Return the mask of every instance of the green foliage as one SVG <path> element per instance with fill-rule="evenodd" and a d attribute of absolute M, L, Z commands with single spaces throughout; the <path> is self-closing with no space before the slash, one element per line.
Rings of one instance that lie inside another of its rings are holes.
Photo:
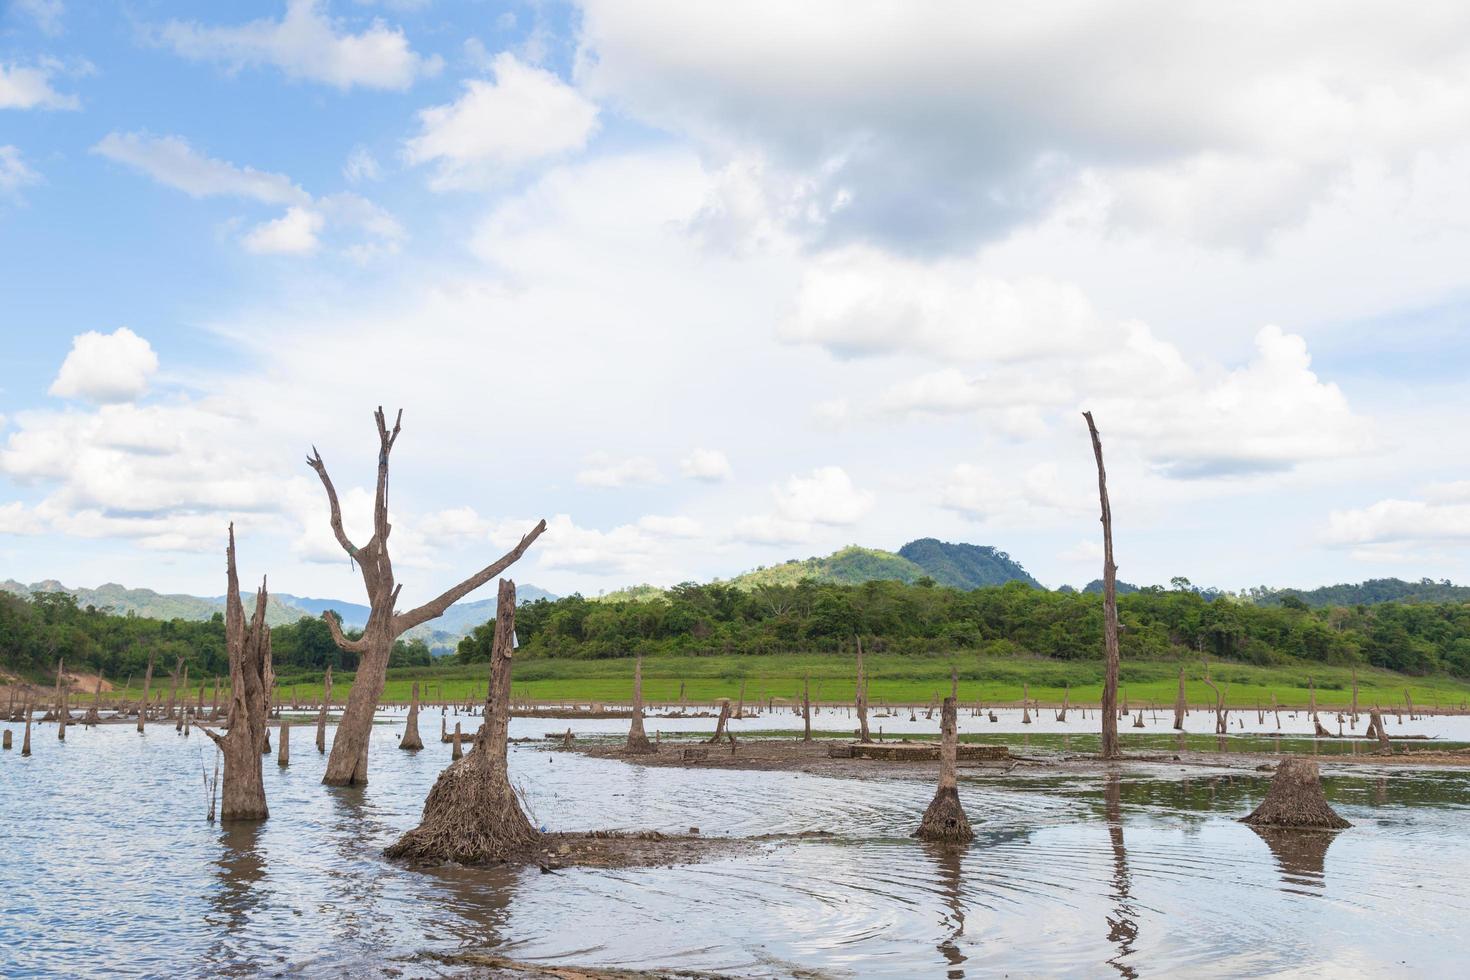
<path fill-rule="evenodd" d="M 908 543 L 899 550 L 898 555 L 921 567 L 938 584 L 966 590 L 990 586 L 1003 585 L 1012 581 L 1019 581 L 1038 589 L 1043 587 L 1006 553 L 989 546 L 979 546 L 971 544 L 941 542 L 933 538 L 922 538 Z"/>

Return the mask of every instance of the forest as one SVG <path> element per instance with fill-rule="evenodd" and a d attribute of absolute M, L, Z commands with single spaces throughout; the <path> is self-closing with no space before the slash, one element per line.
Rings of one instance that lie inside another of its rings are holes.
<path fill-rule="evenodd" d="M 747 590 L 720 583 L 678 585 L 657 597 L 607 602 L 572 596 L 523 604 L 516 615 L 521 656 L 598 658 L 645 654 L 770 654 L 799 650 L 830 652 L 842 649 L 858 635 L 872 652 L 931 653 L 957 650 L 1001 656 L 1031 655 L 1066 660 L 1100 659 L 1103 639 L 1102 597 L 1096 593 L 1038 590 L 1020 582 L 966 591 L 921 579 L 915 583 L 872 581 L 856 585 L 802 581 L 792 585 L 764 585 Z M 1292 595 L 1267 606 L 1195 589 L 1181 580 L 1175 588 L 1146 587 L 1118 598 L 1123 659 L 1157 660 L 1204 655 L 1263 666 L 1302 661 L 1351 666 L 1365 664 L 1419 675 L 1440 672 L 1470 677 L 1470 606 L 1457 602 L 1314 608 Z M 492 629 L 483 625 L 461 641 L 456 655 L 464 663 L 486 659 Z"/>

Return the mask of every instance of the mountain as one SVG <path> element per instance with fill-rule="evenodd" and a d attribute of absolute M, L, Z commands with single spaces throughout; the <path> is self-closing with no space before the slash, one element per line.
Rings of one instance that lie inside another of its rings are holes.
<path fill-rule="evenodd" d="M 806 578 L 838 584 L 855 584 L 875 580 L 895 580 L 911 584 L 927 576 L 939 584 L 966 590 L 1018 580 L 1038 589 L 1041 585 L 1005 553 L 991 547 L 941 542 L 931 537 L 909 542 L 896 553 L 852 545 L 825 557 L 814 557 L 756 569 L 729 580 L 729 585 L 749 589 L 762 585 L 789 585 Z"/>
<path fill-rule="evenodd" d="M 65 592 L 75 596 L 79 607 L 111 608 L 113 612 L 123 615 L 129 614 L 156 619 L 208 620 L 216 613 L 224 613 L 224 598 L 210 598 L 179 594 L 161 594 L 149 589 L 130 589 L 116 583 L 107 583 L 95 589 L 69 588 L 54 579 L 26 585 L 8 579 L 0 584 L 0 589 L 24 596 L 39 592 Z M 308 612 L 285 601 L 288 597 L 269 595 L 266 618 L 269 625 L 276 626 L 295 621 Z"/>
<path fill-rule="evenodd" d="M 109 607 L 116 613 L 158 619 L 206 620 L 224 611 L 224 597 L 203 597 L 180 594 L 161 594 L 149 589 L 130 589 L 115 583 L 105 584 L 95 589 L 73 589 L 53 579 L 27 585 L 11 580 L 0 582 L 0 589 L 24 596 L 37 592 L 67 592 L 76 597 L 79 606 Z M 268 598 L 267 621 L 272 627 L 292 623 L 305 616 L 315 618 L 328 608 L 341 615 L 345 628 L 361 628 L 366 622 L 369 610 L 366 605 L 338 600 L 301 597 L 286 593 L 272 593 Z M 421 637 L 434 648 L 452 647 L 459 637 L 468 634 L 474 627 L 494 618 L 495 598 L 457 603 L 438 619 L 418 627 L 406 634 L 407 638 Z M 518 599 L 523 602 L 556 597 L 532 584 L 517 588 Z"/>
<path fill-rule="evenodd" d="M 906 543 L 897 554 L 919 567 L 939 584 L 967 590 L 1019 581 L 1038 589 L 1044 588 L 1024 568 L 1006 553 L 989 546 L 942 542 L 933 538 L 922 538 Z"/>
<path fill-rule="evenodd" d="M 1118 579 L 1115 583 L 1115 591 L 1117 595 L 1124 595 L 1139 592 L 1141 587 Z M 1101 594 L 1104 590 L 1104 582 L 1100 579 L 1094 579 L 1082 588 L 1081 592 L 1088 594 Z"/>

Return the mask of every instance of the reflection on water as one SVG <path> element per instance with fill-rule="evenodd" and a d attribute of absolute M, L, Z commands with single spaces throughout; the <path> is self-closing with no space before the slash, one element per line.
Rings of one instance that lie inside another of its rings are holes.
<path fill-rule="evenodd" d="M 1327 797 L 1356 826 L 1339 834 L 1277 839 L 1235 822 L 1261 800 L 1271 773 L 1170 763 L 1174 732 L 1154 731 L 1164 761 L 1109 774 L 1039 768 L 961 770 L 960 793 L 978 836 L 967 848 L 934 847 L 908 838 L 933 789 L 898 766 L 882 779 L 858 780 L 803 773 L 647 768 L 516 744 L 510 763 L 540 822 L 557 829 L 635 827 L 743 836 L 828 831 L 833 835 L 683 868 L 617 870 L 414 869 L 384 861 L 380 849 L 417 821 L 425 795 L 448 758 L 448 746 L 402 753 L 397 722 L 374 729 L 369 786 L 327 789 L 319 784 L 324 757 L 303 752 L 290 768 L 264 767 L 272 817 L 261 824 L 209 825 L 199 774 L 213 748 L 164 729 L 140 737 L 123 725 L 73 730 L 65 742 L 37 737 L 32 758 L 0 757 L 0 785 L 7 801 L 6 834 L 0 846 L 0 976 L 442 975 L 431 954 L 486 950 L 528 961 L 768 975 L 976 976 L 1000 973 L 1118 975 L 1459 971 L 1459 927 L 1470 907 L 1458 870 L 1470 859 L 1470 772 L 1323 767 Z M 1086 750 L 1090 734 L 1040 731 L 1046 712 L 1028 738 L 1036 750 Z M 557 722 L 580 732 L 621 732 L 622 722 Z M 512 736 L 541 735 L 548 722 L 517 719 Z"/>

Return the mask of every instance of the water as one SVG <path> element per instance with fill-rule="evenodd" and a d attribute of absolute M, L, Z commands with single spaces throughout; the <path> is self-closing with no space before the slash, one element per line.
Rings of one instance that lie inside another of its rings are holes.
<path fill-rule="evenodd" d="M 449 759 L 432 710 L 420 720 L 430 748 L 414 755 L 396 750 L 399 722 L 375 728 L 371 784 L 363 789 L 325 789 L 310 726 L 294 728 L 292 767 L 264 766 L 272 818 L 261 825 L 226 828 L 206 823 L 200 759 L 212 767 L 213 748 L 198 734 L 184 740 L 170 726 L 71 728 L 61 744 L 51 724 L 35 726 L 32 759 L 0 755 L 6 832 L 0 847 L 0 976 L 444 975 L 433 954 L 486 950 L 523 960 L 634 968 L 686 968 L 758 976 L 982 976 L 997 972 L 1132 977 L 1182 971 L 1219 975 L 1452 973 L 1462 962 L 1459 928 L 1470 909 L 1470 891 L 1459 871 L 1470 864 L 1470 771 L 1323 765 L 1329 797 L 1354 828 L 1334 836 L 1266 840 L 1234 819 L 1258 803 L 1269 776 L 1249 770 L 1159 764 L 1103 773 L 964 771 L 960 791 L 978 837 L 963 853 L 930 847 L 907 838 L 933 790 L 928 781 L 896 775 L 863 780 L 798 773 L 641 767 L 515 744 L 510 762 L 538 820 L 554 829 L 641 828 L 741 836 L 827 831 L 832 837 L 762 845 L 715 862 L 676 868 L 624 870 L 411 869 L 383 860 L 380 849 L 416 822 L 427 789 Z M 625 721 L 516 719 L 511 736 L 624 731 Z M 1064 737 L 1080 751 L 1083 735 L 995 733 L 1019 725 L 964 718 L 966 730 L 1054 749 Z M 1459 734 L 1465 719 L 1404 720 L 1403 732 Z M 650 720 L 650 730 L 711 729 L 707 720 Z M 800 722 L 769 716 L 735 723 L 749 731 Z M 1174 736 L 1124 729 L 1125 748 Z M 841 712 L 824 712 L 818 721 L 840 730 L 849 722 Z"/>

